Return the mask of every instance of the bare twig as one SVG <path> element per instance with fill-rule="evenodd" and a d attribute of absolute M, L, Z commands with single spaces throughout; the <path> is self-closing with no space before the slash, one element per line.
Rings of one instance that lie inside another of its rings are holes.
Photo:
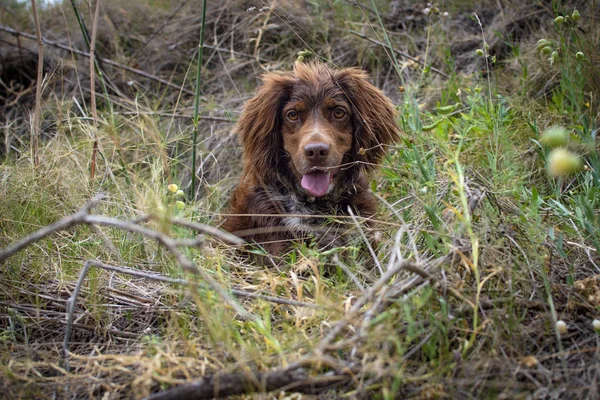
<path fill-rule="evenodd" d="M 0 251 L 0 262 L 4 260 L 33 243 L 40 240 L 49 235 L 55 232 L 67 229 L 74 225 L 81 223 L 83 217 L 89 214 L 90 210 L 101 200 L 104 198 L 104 194 L 99 194 L 91 200 L 78 212 L 70 216 L 64 218 L 52 224 L 42 228 L 28 236 L 22 239 L 16 243 L 5 248 Z"/>
<path fill-rule="evenodd" d="M 367 36 L 355 31 L 350 30 L 350 34 L 351 33 L 364 39 L 370 42 L 394 51 L 397 54 L 401 56 L 409 59 L 421 65 L 425 66 L 424 62 L 406 53 L 402 52 L 383 43 L 374 39 L 372 39 Z M 449 75 L 438 69 L 434 67 L 430 67 L 431 71 L 436 73 L 447 78 L 449 77 Z"/>
<path fill-rule="evenodd" d="M 36 89 L 35 108 L 33 122 L 33 126 L 31 132 L 31 146 L 33 163 L 36 168 L 39 164 L 38 143 L 41 132 L 41 97 L 43 74 L 44 52 L 44 41 L 41 34 L 41 29 L 37 11 L 36 0 L 31 0 L 33 16 L 36 29 L 38 48 L 38 57 L 37 74 Z"/>
<path fill-rule="evenodd" d="M 5 259 L 34 242 L 54 232 L 68 228 L 74 225 L 83 223 L 85 224 L 109 226 L 141 234 L 154 239 L 166 248 L 175 258 L 177 262 L 183 269 L 191 272 L 197 274 L 215 290 L 227 304 L 229 304 L 243 319 L 257 320 L 254 316 L 247 311 L 233 298 L 207 273 L 188 258 L 178 249 L 179 243 L 177 240 L 149 228 L 144 227 L 131 222 L 124 221 L 114 218 L 94 215 L 90 215 L 89 211 L 92 205 L 100 199 L 101 197 L 87 205 L 80 211 L 53 224 L 43 228 L 13 245 L 6 248 L 0 252 L 0 261 Z M 234 244 L 244 244 L 244 240 L 222 232 L 218 234 L 221 239 L 227 239 Z M 209 231 L 217 233 L 209 229 L 204 229 L 205 233 Z M 196 224 L 197 229 L 204 226 Z"/>

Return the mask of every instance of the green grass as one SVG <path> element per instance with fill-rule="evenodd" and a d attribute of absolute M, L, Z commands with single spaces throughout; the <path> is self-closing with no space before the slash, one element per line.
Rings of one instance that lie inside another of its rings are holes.
<path fill-rule="evenodd" d="M 521 4 L 523 16 L 534 7 L 539 25 L 517 43 L 481 16 L 489 49 L 488 63 L 473 50 L 486 48 L 468 3 L 425 16 L 416 6 L 405 32 L 397 29 L 387 2 L 370 2 L 371 11 L 343 2 L 311 1 L 308 11 L 298 5 L 284 4 L 271 12 L 212 6 L 207 9 L 206 43 L 256 56 L 235 58 L 206 49 L 202 71 L 205 90 L 199 101 L 200 116 L 236 116 L 265 68 L 288 69 L 304 48 L 333 65 L 360 65 L 371 70 L 375 80 L 396 102 L 402 139 L 392 147 L 370 188 L 381 198 L 376 253 L 385 268 L 393 256 L 416 262 L 432 279 L 415 283 L 415 273 L 405 270 L 374 295 L 333 342 L 336 348 L 311 353 L 379 276 L 355 228 L 347 248 L 325 252 L 299 243 L 277 268 L 265 268 L 242 259 L 224 244 L 208 237 L 199 245 L 181 251 L 223 287 L 315 304 L 318 308 L 281 305 L 261 299 L 237 298 L 252 318 L 243 320 L 200 278 L 182 270 L 171 254 L 152 239 L 114 228 L 77 226 L 44 238 L 3 262 L 0 278 L 0 382 L 15 399 L 46 394 L 135 398 L 214 373 L 281 368 L 312 354 L 307 366 L 313 375 L 353 367 L 354 382 L 336 389 L 331 396 L 454 398 L 527 398 L 542 386 L 574 398 L 592 398 L 598 382 L 586 372 L 596 363 L 598 337 L 590 325 L 600 314 L 593 278 L 600 274 L 600 162 L 598 133 L 598 23 L 589 18 L 595 5 L 579 5 L 582 18 L 559 26 L 552 22 L 557 13 L 570 16 L 576 1 L 555 10 Z M 97 171 L 92 181 L 89 171 L 93 140 L 85 90 L 86 63 L 80 63 L 76 80 L 73 70 L 56 69 L 55 76 L 67 85 L 62 88 L 50 80 L 44 101 L 46 129 L 52 133 L 40 143 L 41 168 L 33 168 L 27 146 L 26 113 L 13 111 L 0 128 L 18 149 L 0 153 L 0 249 L 74 212 L 99 191 L 107 196 L 93 212 L 129 221 L 152 212 L 159 219 L 142 224 L 179 240 L 195 238 L 192 230 L 166 222 L 169 215 L 216 226 L 240 171 L 240 151 L 229 122 L 198 121 L 199 198 L 195 203 L 171 193 L 169 183 L 187 191 L 190 183 L 192 108 L 194 99 L 139 79 L 108 103 L 99 100 Z M 175 29 L 170 25 L 136 57 L 143 69 L 175 82 L 186 82 L 185 71 L 197 68 L 192 56 L 198 44 L 198 29 Z M 65 304 L 87 259 L 199 282 L 198 287 L 172 285 L 92 268 L 77 299 L 68 374 L 59 355 L 64 332 Z M 547 127 L 562 125 L 570 134 L 565 147 L 582 157 L 583 168 L 563 177 L 550 177 L 545 166 L 552 150 L 539 141 Z M 115 21 L 128 20 L 131 31 L 146 39 L 176 9 L 163 2 L 135 4 L 142 12 L 131 14 L 127 6 L 106 11 Z M 384 51 L 349 33 L 353 29 L 385 42 L 382 24 L 396 47 L 427 60 L 425 66 L 387 58 Z M 119 38 L 119 61 L 124 62 L 143 41 L 107 23 L 98 39 L 106 52 L 112 39 Z M 72 14 L 57 22 L 58 8 L 42 11 L 42 30 L 78 32 Z M 200 22 L 199 10 L 187 8 L 171 22 L 179 28 Z M 552 64 L 534 46 L 543 35 L 558 54 Z M 470 39 L 468 50 L 456 50 L 459 32 Z M 171 64 L 163 69 L 166 48 L 174 43 Z M 555 326 L 557 319 L 568 323 L 568 333 L 560 335 Z M 28 9 L 10 5 L 16 22 Z M 107 75 L 121 84 L 135 77 L 121 78 L 115 69 Z M 451 75 L 447 80 L 431 71 L 432 65 Z"/>

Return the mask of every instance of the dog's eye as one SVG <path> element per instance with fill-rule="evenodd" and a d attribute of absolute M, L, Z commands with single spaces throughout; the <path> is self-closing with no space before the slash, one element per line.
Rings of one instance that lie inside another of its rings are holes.
<path fill-rule="evenodd" d="M 286 116 L 290 121 L 294 121 L 298 120 L 298 114 L 295 110 L 291 110 L 287 112 Z"/>
<path fill-rule="evenodd" d="M 333 114 L 336 119 L 341 119 L 345 117 L 346 115 L 346 111 L 342 108 L 339 107 L 334 110 Z"/>

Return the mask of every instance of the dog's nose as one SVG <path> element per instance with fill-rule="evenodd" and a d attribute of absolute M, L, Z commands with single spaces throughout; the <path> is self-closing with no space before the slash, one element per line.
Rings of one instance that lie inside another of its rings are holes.
<path fill-rule="evenodd" d="M 320 163 L 325 161 L 329 153 L 329 145 L 324 143 L 309 143 L 304 147 L 304 151 L 305 155 L 310 162 L 315 163 Z"/>

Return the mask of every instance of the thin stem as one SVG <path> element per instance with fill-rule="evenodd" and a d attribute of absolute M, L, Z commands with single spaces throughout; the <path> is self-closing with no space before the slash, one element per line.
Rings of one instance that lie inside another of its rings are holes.
<path fill-rule="evenodd" d="M 193 130 L 192 147 L 192 169 L 191 174 L 192 176 L 190 198 L 194 199 L 196 195 L 196 154 L 198 126 L 199 120 L 198 116 L 199 112 L 199 103 L 201 83 L 201 77 L 203 57 L 204 41 L 204 33 L 206 14 L 206 0 L 203 0 L 203 8 L 201 25 L 200 36 L 200 43 L 198 53 L 198 60 L 196 81 L 196 85 L 194 107 L 194 113 L 193 122 L 194 126 Z"/>

